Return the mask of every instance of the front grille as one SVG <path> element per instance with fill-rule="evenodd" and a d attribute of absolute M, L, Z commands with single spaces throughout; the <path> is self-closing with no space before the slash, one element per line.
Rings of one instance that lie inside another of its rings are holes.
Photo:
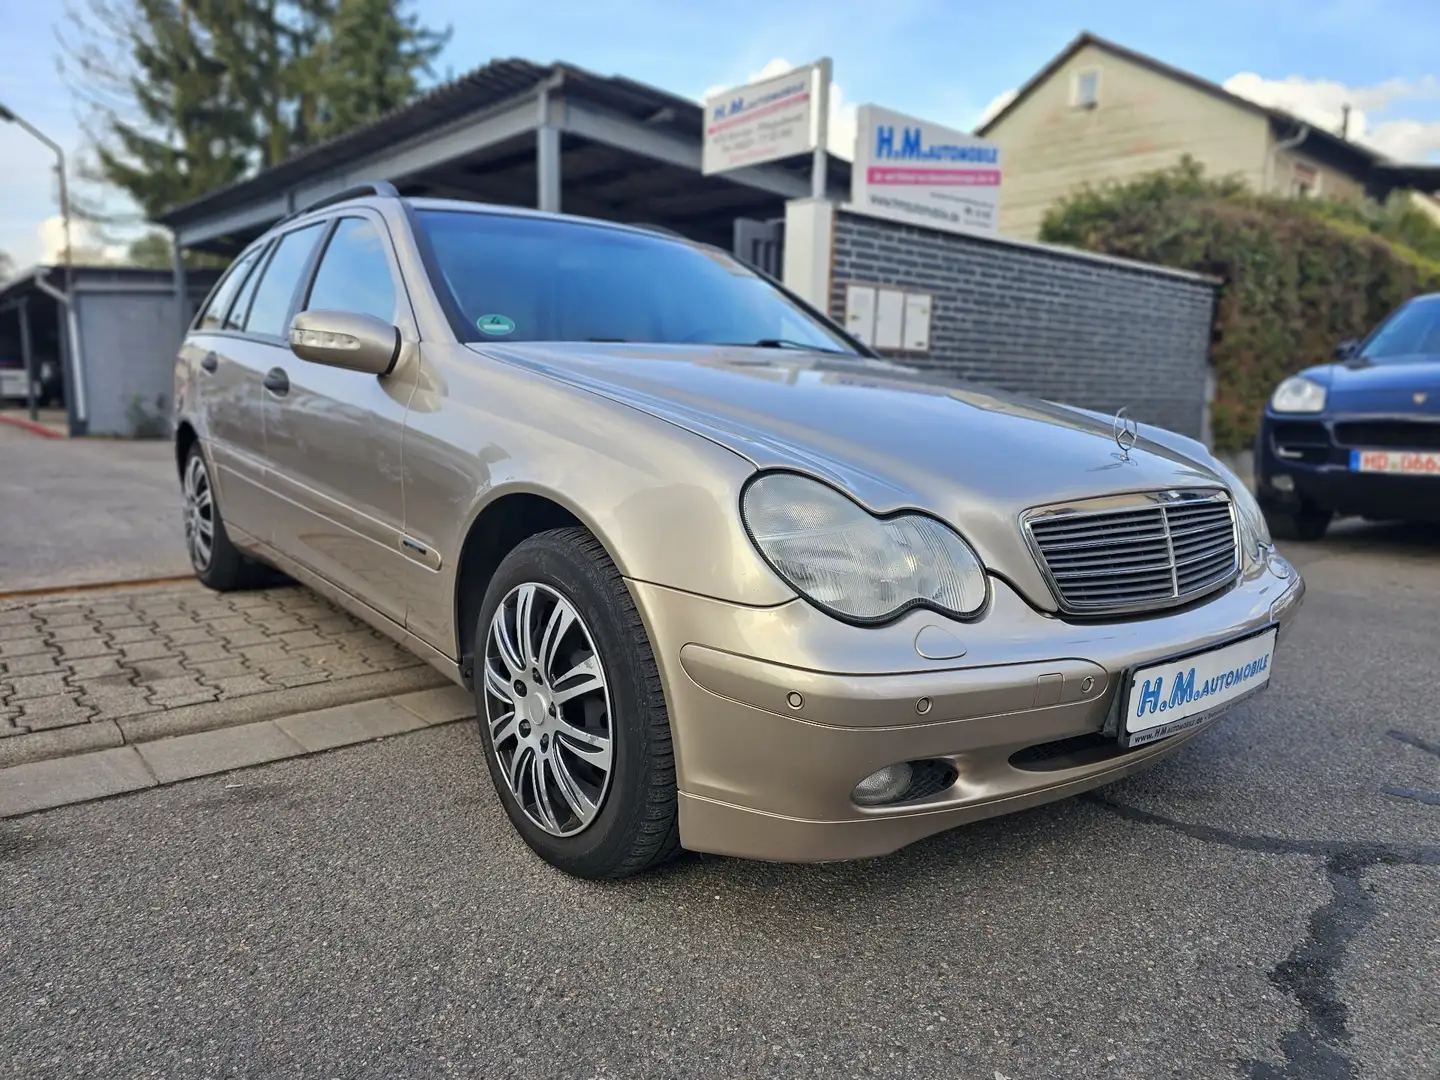
<path fill-rule="evenodd" d="M 1357 448 L 1440 449 L 1440 422 L 1386 421 L 1339 423 L 1335 426 L 1336 441 L 1344 446 Z"/>
<path fill-rule="evenodd" d="M 1025 523 L 1032 545 L 1063 610 L 1070 613 L 1096 615 L 1171 607 L 1192 601 L 1227 584 L 1238 570 L 1237 536 L 1231 502 L 1223 491 L 1161 492 L 1136 498 L 1135 502 L 1118 506 L 1113 498 L 1100 506 L 1083 504 L 1046 508 L 1028 514 Z"/>

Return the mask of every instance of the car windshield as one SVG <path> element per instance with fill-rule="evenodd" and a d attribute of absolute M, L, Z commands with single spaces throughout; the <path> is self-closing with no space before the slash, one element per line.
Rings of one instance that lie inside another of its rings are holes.
<path fill-rule="evenodd" d="M 717 345 L 722 344 L 811 349 L 855 355 L 852 347 L 741 262 L 718 251 L 660 235 L 556 219 L 476 212 L 424 210 L 417 214 L 436 256 L 439 271 L 464 321 L 463 341 L 624 342 Z"/>
<path fill-rule="evenodd" d="M 1361 351 L 1361 360 L 1375 363 L 1382 363 L 1429 357 L 1440 355 L 1440 296 L 1413 301 L 1403 307 L 1384 323 Z"/>

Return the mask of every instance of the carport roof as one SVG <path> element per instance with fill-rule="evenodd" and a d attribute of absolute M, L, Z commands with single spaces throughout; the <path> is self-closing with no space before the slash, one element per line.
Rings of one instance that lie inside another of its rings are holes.
<path fill-rule="evenodd" d="M 697 102 L 619 76 L 600 76 L 562 61 L 543 66 L 521 58 L 494 60 L 354 130 L 315 145 L 262 172 L 165 211 L 155 219 L 169 228 L 181 227 L 263 200 L 280 196 L 318 176 L 385 152 L 400 142 L 409 142 L 463 120 L 554 86 L 568 102 L 580 100 L 654 131 L 692 142 L 698 154 L 703 132 L 703 110 Z M 764 171 L 809 182 L 809 156 L 765 167 Z M 828 178 L 848 184 L 849 162 L 831 156 Z M 744 171 L 731 177 L 742 184 L 745 180 Z"/>

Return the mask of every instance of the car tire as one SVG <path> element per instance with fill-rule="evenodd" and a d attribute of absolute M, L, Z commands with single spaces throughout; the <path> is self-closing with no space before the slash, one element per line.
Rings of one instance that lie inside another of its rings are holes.
<path fill-rule="evenodd" d="M 1333 517 L 1331 512 L 1307 507 L 1297 512 L 1290 513 L 1266 512 L 1266 520 L 1273 537 L 1277 539 L 1303 541 L 1318 541 L 1323 537 Z"/>
<path fill-rule="evenodd" d="M 497 793 L 520 837 L 543 859 L 574 877 L 617 880 L 652 868 L 672 859 L 679 851 L 677 792 L 670 726 L 659 673 L 645 628 L 625 581 L 599 541 L 583 527 L 569 527 L 540 533 L 522 542 L 503 559 L 487 587 L 475 633 L 474 690 L 486 762 Z"/>
<path fill-rule="evenodd" d="M 183 513 L 186 546 L 194 573 L 198 580 L 212 590 L 223 592 L 253 588 L 270 583 L 274 572 L 246 558 L 231 542 L 225 527 L 210 469 L 198 442 L 189 449 L 182 473 Z"/>

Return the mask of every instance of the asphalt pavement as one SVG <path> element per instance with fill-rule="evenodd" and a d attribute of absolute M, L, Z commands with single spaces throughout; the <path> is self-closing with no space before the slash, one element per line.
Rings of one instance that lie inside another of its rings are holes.
<path fill-rule="evenodd" d="M 0 593 L 187 574 L 190 570 L 180 518 L 180 490 L 173 446 L 169 441 L 48 438 L 0 423 Z"/>
<path fill-rule="evenodd" d="M 463 724 L 0 823 L 0 1075 L 19 1077 L 485 1077 L 894 1077 L 1029 1080 L 1094 1077 L 1432 1080 L 1440 1074 L 1440 726 L 1433 679 L 1440 628 L 1440 533 L 1351 525 L 1321 544 L 1291 547 L 1311 586 L 1305 612 L 1276 662 L 1274 684 L 1166 763 L 1092 795 L 957 830 L 877 861 L 819 866 L 770 865 L 691 855 L 661 872 L 617 884 L 579 883 L 545 867 L 515 837 L 488 784 L 473 726 Z"/>

